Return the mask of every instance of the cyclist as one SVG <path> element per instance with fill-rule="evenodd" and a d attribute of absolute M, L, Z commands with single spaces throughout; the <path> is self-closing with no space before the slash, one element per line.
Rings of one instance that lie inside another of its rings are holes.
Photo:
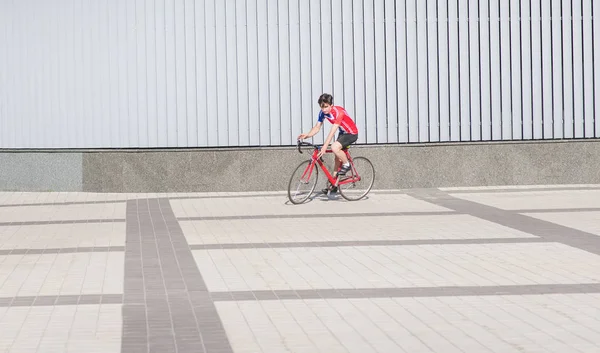
<path fill-rule="evenodd" d="M 318 159 L 326 152 L 327 148 L 332 140 L 336 131 L 339 130 L 338 138 L 335 142 L 331 144 L 331 148 L 336 157 L 333 176 L 340 175 L 345 175 L 350 169 L 350 164 L 343 150 L 345 148 L 356 141 L 358 137 L 358 130 L 354 122 L 345 109 L 341 106 L 333 105 L 333 95 L 324 92 L 318 99 L 318 103 L 321 109 L 317 122 L 308 133 L 299 135 L 297 139 L 301 140 L 313 136 L 319 132 L 325 119 L 332 123 L 332 127 L 318 155 Z M 337 188 L 333 187 L 330 191 L 336 192 Z M 323 190 L 323 193 L 327 193 L 327 188 Z M 339 169 L 339 172 L 335 172 Z"/>

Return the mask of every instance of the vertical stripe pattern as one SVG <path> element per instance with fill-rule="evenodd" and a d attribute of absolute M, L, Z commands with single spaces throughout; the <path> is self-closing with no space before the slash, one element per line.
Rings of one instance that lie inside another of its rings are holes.
<path fill-rule="evenodd" d="M 317 97 L 325 91 L 357 121 L 360 144 L 597 138 L 600 132 L 600 5 L 591 0 L 115 0 L 1 0 L 0 9 L 0 148 L 109 148 L 257 146 L 293 145 L 297 135 L 310 129 L 318 115 Z M 328 125 L 314 140 L 321 143 L 328 132 Z"/>

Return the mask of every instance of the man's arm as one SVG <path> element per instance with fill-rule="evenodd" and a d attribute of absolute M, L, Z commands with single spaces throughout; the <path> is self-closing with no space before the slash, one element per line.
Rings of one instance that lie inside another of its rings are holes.
<path fill-rule="evenodd" d="M 329 146 L 329 145 L 332 140 L 334 136 L 336 131 L 339 129 L 340 125 L 340 124 L 335 123 L 337 124 L 333 124 L 329 133 L 323 145 L 325 147 Z"/>
<path fill-rule="evenodd" d="M 326 151 L 330 143 L 334 136 L 335 132 L 340 126 L 340 125 L 336 123 L 337 124 L 333 124 L 331 129 L 324 143 L 321 148 L 320 153 L 319 151 L 318 157 L 320 157 L 325 154 Z"/>
<path fill-rule="evenodd" d="M 321 122 L 317 122 L 309 132 L 310 133 L 304 134 L 300 134 L 298 137 L 298 139 L 303 139 L 308 138 L 313 136 L 319 132 L 323 123 Z"/>

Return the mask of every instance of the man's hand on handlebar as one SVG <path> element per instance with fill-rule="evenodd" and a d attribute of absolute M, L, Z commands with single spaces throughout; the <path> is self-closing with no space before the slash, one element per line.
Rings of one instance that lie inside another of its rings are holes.
<path fill-rule="evenodd" d="M 320 146 L 312 144 L 312 143 L 302 141 L 300 138 L 298 138 L 297 143 L 297 147 L 299 152 L 302 153 L 301 146 L 311 146 L 315 148 L 321 147 Z"/>
<path fill-rule="evenodd" d="M 298 140 L 302 140 L 307 138 L 308 136 L 309 135 L 302 133 L 304 134 L 300 134 L 298 137 Z"/>

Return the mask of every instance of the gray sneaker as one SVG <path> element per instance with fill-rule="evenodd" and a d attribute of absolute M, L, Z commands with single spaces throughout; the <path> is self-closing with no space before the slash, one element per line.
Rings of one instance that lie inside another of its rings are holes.
<path fill-rule="evenodd" d="M 340 169 L 337 174 L 338 175 L 344 175 L 349 171 L 351 170 L 350 165 L 346 166 L 342 165 Z"/>

